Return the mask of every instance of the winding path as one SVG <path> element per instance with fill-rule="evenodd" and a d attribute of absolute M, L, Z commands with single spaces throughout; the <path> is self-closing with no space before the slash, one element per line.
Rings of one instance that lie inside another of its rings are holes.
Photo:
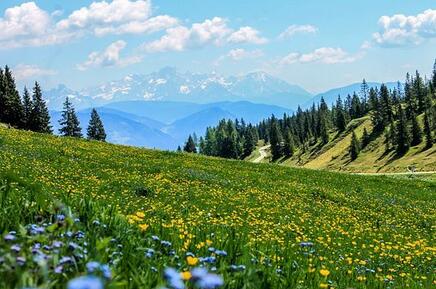
<path fill-rule="evenodd" d="M 254 160 L 252 161 L 255 163 L 260 163 L 267 155 L 266 150 L 271 146 L 269 145 L 265 145 L 267 146 L 260 147 L 259 150 L 260 156 L 258 157 Z"/>

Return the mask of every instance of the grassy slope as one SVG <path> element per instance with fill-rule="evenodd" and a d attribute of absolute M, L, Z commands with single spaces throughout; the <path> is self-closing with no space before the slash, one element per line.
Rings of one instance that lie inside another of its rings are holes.
<path fill-rule="evenodd" d="M 354 120 L 348 125 L 346 131 L 339 135 L 331 132 L 330 141 L 327 145 L 322 146 L 318 143 L 308 148 L 306 152 L 297 151 L 293 157 L 286 159 L 278 160 L 281 164 L 289 166 L 297 166 L 314 169 L 325 169 L 339 171 L 372 173 L 379 172 L 407 172 L 409 166 L 415 166 L 417 171 L 436 171 L 436 145 L 429 149 L 425 150 L 425 142 L 423 141 L 420 145 L 412 147 L 405 155 L 399 158 L 395 156 L 394 151 L 385 152 L 384 136 L 382 135 L 373 140 L 366 148 L 362 150 L 357 159 L 351 162 L 348 153 L 353 128 L 358 138 L 362 137 L 364 127 L 370 132 L 372 129 L 370 118 L 368 116 Z M 422 115 L 419 120 L 422 122 Z"/>
<path fill-rule="evenodd" d="M 402 288 L 408 284 L 413 288 L 424 288 L 430 284 L 433 240 L 431 226 L 434 222 L 435 210 L 435 186 L 431 183 L 381 177 L 361 176 L 293 168 L 267 164 L 259 164 L 156 151 L 30 133 L 0 127 L 0 177 L 10 173 L 22 182 L 39 187 L 53 199 L 60 199 L 74 209 L 86 197 L 122 215 L 142 212 L 149 227 L 146 234 L 166 236 L 182 256 L 188 250 L 200 257 L 209 254 L 206 247 L 198 246 L 208 238 L 212 239 L 213 246 L 228 251 L 229 256 L 218 264 L 218 273 L 224 276 L 227 288 L 261 288 L 317 288 L 329 280 L 338 288 L 384 288 L 385 279 L 392 275 L 395 281 L 390 288 Z M 143 263 L 144 246 L 139 239 L 124 238 L 128 248 L 138 247 L 139 252 L 123 252 L 132 260 L 123 261 L 124 267 L 119 268 L 119 280 L 130 280 L 128 268 L 136 268 L 132 272 L 136 285 L 151 286 L 157 277 L 149 277 L 150 266 L 161 267 L 171 261 L 159 259 Z M 316 250 L 308 255 L 298 244 L 303 241 L 313 241 Z M 235 275 L 227 269 L 230 264 L 244 264 L 248 269 Z M 20 220 L 19 214 L 9 223 L 7 219 L 2 219 L 2 227 L 14 228 Z M 361 273 L 360 269 L 364 264 L 378 273 Z M 321 268 L 327 268 L 331 273 L 327 279 L 318 273 Z M 263 260 L 260 264 L 250 262 L 252 258 Z M 379 245 L 381 241 L 390 242 L 388 247 Z M 283 271 L 283 275 L 275 273 L 277 268 Z M 271 266 L 262 265 L 267 259 Z M 406 255 L 413 259 L 404 261 Z M 398 277 L 402 272 L 407 277 Z"/>

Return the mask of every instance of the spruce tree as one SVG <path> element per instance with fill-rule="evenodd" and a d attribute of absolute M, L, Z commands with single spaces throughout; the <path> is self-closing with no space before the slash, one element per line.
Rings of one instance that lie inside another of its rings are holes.
<path fill-rule="evenodd" d="M 436 58 L 433 66 L 432 79 L 433 89 L 436 90 Z"/>
<path fill-rule="evenodd" d="M 33 106 L 32 100 L 30 94 L 27 89 L 28 88 L 24 87 L 23 100 L 23 109 L 24 113 L 23 122 L 23 128 L 31 130 L 31 125 L 30 120 L 31 122 L 31 117 Z"/>
<path fill-rule="evenodd" d="M 52 129 L 50 123 L 50 117 L 48 109 L 44 100 L 42 94 L 41 88 L 36 81 L 33 89 L 32 100 L 32 106 L 29 118 L 29 129 L 33 131 L 43 133 L 47 133 L 52 134 Z"/>
<path fill-rule="evenodd" d="M 412 125 L 411 130 L 411 146 L 415 146 L 421 143 L 422 139 L 422 131 L 419 125 L 417 118 L 415 114 L 413 114 L 411 118 Z"/>
<path fill-rule="evenodd" d="M 59 129 L 59 133 L 64 136 L 73 137 L 82 137 L 80 123 L 75 112 L 75 110 L 71 102 L 70 102 L 68 97 L 67 97 L 64 103 L 64 107 L 62 113 L 62 117 L 59 121 L 61 128 Z"/>
<path fill-rule="evenodd" d="M 104 127 L 99 115 L 94 107 L 91 112 L 91 116 L 87 130 L 87 138 L 90 140 L 105 141 L 106 139 L 106 135 Z"/>
<path fill-rule="evenodd" d="M 0 98 L 0 107 L 2 112 L 0 115 L 1 118 L 0 121 L 11 125 L 18 128 L 22 128 L 24 119 L 24 112 L 20 96 L 16 88 L 15 80 L 10 69 L 6 65 L 2 79 L 3 80 L 1 85 L 2 95 Z"/>
<path fill-rule="evenodd" d="M 282 155 L 283 157 L 282 143 L 283 141 L 281 133 L 278 126 L 277 119 L 273 118 L 271 123 L 270 136 L 271 152 L 274 160 L 279 159 Z"/>
<path fill-rule="evenodd" d="M 293 155 L 294 153 L 295 148 L 294 147 L 294 142 L 293 137 L 290 131 L 288 130 L 285 134 L 284 143 L 284 147 L 283 151 L 285 156 L 289 157 Z"/>
<path fill-rule="evenodd" d="M 358 156 L 360 152 L 360 147 L 359 140 L 358 140 L 356 135 L 354 131 L 353 131 L 352 135 L 351 144 L 350 142 L 349 152 L 351 160 L 352 161 L 354 161 Z"/>
<path fill-rule="evenodd" d="M 363 133 L 362 138 L 361 144 L 362 142 L 361 147 L 362 149 L 366 147 L 369 144 L 370 140 L 370 135 L 369 135 L 367 130 L 365 126 Z"/>
<path fill-rule="evenodd" d="M 346 122 L 344 110 L 340 96 L 339 95 L 336 104 L 336 126 L 339 132 L 341 132 L 345 130 L 346 126 Z"/>
<path fill-rule="evenodd" d="M 249 156 L 254 150 L 256 148 L 256 144 L 257 142 L 253 131 L 249 126 L 245 131 L 244 136 L 243 155 L 245 157 Z"/>
<path fill-rule="evenodd" d="M 410 146 L 410 135 L 407 124 L 407 120 L 404 112 L 401 106 L 402 105 L 399 105 L 398 110 L 398 117 L 396 129 L 396 137 L 395 141 L 396 149 L 397 154 L 400 155 L 404 154 L 409 150 Z"/>
<path fill-rule="evenodd" d="M 184 151 L 190 153 L 197 153 L 197 149 L 193 138 L 190 134 L 188 138 L 188 139 L 184 147 Z"/>
<path fill-rule="evenodd" d="M 428 148 L 432 147 L 433 143 L 432 131 L 431 126 L 430 120 L 431 118 L 429 114 L 429 110 L 428 108 L 425 112 L 424 117 L 424 130 L 426 142 L 426 148 Z"/>

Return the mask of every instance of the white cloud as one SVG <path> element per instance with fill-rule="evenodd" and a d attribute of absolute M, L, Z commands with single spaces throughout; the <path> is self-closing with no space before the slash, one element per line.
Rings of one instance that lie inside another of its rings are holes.
<path fill-rule="evenodd" d="M 225 38 L 231 31 L 227 26 L 227 21 L 224 19 L 219 17 L 215 17 L 212 19 L 207 19 L 201 23 L 195 23 L 189 28 L 182 26 L 173 27 L 166 30 L 166 34 L 159 39 L 143 45 L 144 50 L 148 52 L 179 51 L 185 50 L 186 48 L 197 47 L 207 44 L 219 45 L 225 42 Z"/>
<path fill-rule="evenodd" d="M 104 51 L 100 52 L 93 52 L 88 56 L 88 60 L 81 64 L 77 65 L 77 69 L 82 70 L 86 70 L 92 67 L 102 67 L 121 66 L 125 66 L 136 63 L 140 62 L 143 58 L 139 56 L 134 56 L 126 58 L 121 58 L 120 55 L 121 51 L 125 48 L 127 44 L 125 41 L 119 40 L 109 45 Z"/>
<path fill-rule="evenodd" d="M 233 49 L 229 51 L 229 52 L 226 56 L 236 61 L 249 58 L 255 58 L 260 57 L 264 54 L 263 53 L 261 50 L 255 49 L 257 50 L 248 51 L 244 49 L 240 48 L 236 48 L 238 49 Z"/>
<path fill-rule="evenodd" d="M 315 33 L 319 30 L 318 29 L 316 26 L 310 25 L 291 25 L 283 32 L 279 35 L 279 39 L 283 39 L 290 38 L 296 34 L 304 34 Z"/>
<path fill-rule="evenodd" d="M 26 46 L 41 46 L 57 44 L 66 42 L 74 38 L 78 38 L 88 34 L 93 34 L 98 36 L 102 36 L 108 34 L 123 34 L 130 33 L 134 34 L 151 33 L 158 31 L 177 25 L 178 21 L 177 19 L 167 15 L 160 15 L 150 18 L 151 12 L 151 2 L 148 0 L 139 0 L 135 1 L 125 0 L 113 0 L 112 2 L 100 1 L 74 11 L 66 18 L 56 22 L 55 19 L 61 16 L 62 11 L 54 11 L 51 14 L 37 6 L 36 2 L 28 2 L 5 10 L 4 15 L 0 20 L 0 49 L 5 49 L 16 48 Z"/>
<path fill-rule="evenodd" d="M 228 41 L 231 43 L 248 43 L 259 44 L 263 44 L 267 42 L 266 38 L 261 37 L 259 31 L 251 27 L 247 26 L 243 27 L 241 27 L 238 31 L 234 32 L 229 36 Z"/>
<path fill-rule="evenodd" d="M 307 63 L 315 62 L 320 63 L 328 64 L 345 63 L 350 63 L 355 61 L 363 56 L 362 52 L 355 54 L 351 54 L 347 52 L 340 48 L 322 47 L 315 50 L 309 53 L 304 54 L 293 52 L 284 57 L 280 62 L 282 64 Z"/>
<path fill-rule="evenodd" d="M 14 73 L 16 79 L 20 81 L 21 80 L 28 79 L 32 78 L 32 79 L 43 76 L 48 76 L 55 75 L 56 71 L 48 69 L 44 69 L 34 65 L 19 64 L 13 69 Z"/>
<path fill-rule="evenodd" d="M 250 27 L 243 27 L 236 31 L 228 27 L 227 20 L 220 17 L 214 17 L 214 18 L 206 20 L 200 23 L 194 23 L 190 28 L 183 26 L 178 26 L 169 28 L 166 30 L 166 34 L 159 39 L 148 43 L 143 44 L 143 49 L 147 52 L 180 51 L 181 51 L 191 48 L 201 47 L 209 44 L 217 46 L 223 45 L 227 43 L 248 43 L 261 44 L 267 41 L 265 38 L 260 37 L 258 31 Z"/>
<path fill-rule="evenodd" d="M 382 46 L 391 46 L 416 45 L 429 38 L 436 38 L 436 10 L 429 9 L 415 16 L 408 16 L 401 14 L 390 16 L 382 16 L 379 20 L 379 25 L 381 28 L 379 32 L 373 34 L 373 38 L 374 42 Z"/>

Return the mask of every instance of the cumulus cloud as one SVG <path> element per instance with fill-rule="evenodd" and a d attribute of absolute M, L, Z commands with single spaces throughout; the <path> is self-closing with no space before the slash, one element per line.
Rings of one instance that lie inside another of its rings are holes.
<path fill-rule="evenodd" d="M 20 81 L 21 80 L 29 79 L 31 78 L 33 79 L 37 77 L 44 76 L 48 76 L 55 75 L 57 72 L 53 70 L 41 68 L 36 65 L 32 65 L 20 64 L 13 69 L 15 78 Z"/>
<path fill-rule="evenodd" d="M 436 38 L 436 10 L 429 9 L 417 15 L 408 16 L 401 14 L 390 16 L 382 16 L 379 20 L 380 31 L 373 34 L 373 38 L 374 42 L 382 46 L 392 46 L 415 45 L 419 44 L 426 39 L 432 38 Z"/>
<path fill-rule="evenodd" d="M 248 43 L 259 44 L 263 44 L 267 42 L 266 38 L 261 37 L 259 31 L 251 27 L 247 26 L 243 27 L 241 27 L 238 31 L 234 32 L 229 36 L 228 41 L 231 43 Z"/>
<path fill-rule="evenodd" d="M 291 25 L 283 32 L 279 35 L 279 39 L 285 39 L 290 38 L 296 34 L 304 34 L 315 33 L 319 30 L 318 29 L 316 26 L 310 25 Z"/>
<path fill-rule="evenodd" d="M 226 57 L 230 58 L 236 61 L 249 58 L 255 58 L 260 57 L 264 54 L 263 53 L 262 51 L 257 49 L 255 50 L 248 51 L 244 49 L 240 48 L 236 48 L 238 49 L 234 49 L 230 50 Z"/>
<path fill-rule="evenodd" d="M 125 41 L 119 40 L 109 45 L 104 51 L 100 52 L 93 52 L 88 56 L 88 60 L 81 64 L 77 65 L 77 69 L 82 70 L 86 70 L 93 67 L 102 67 L 121 66 L 125 66 L 139 62 L 143 59 L 139 56 L 134 56 L 125 58 L 121 58 L 120 55 L 121 51 L 128 45 Z"/>
<path fill-rule="evenodd" d="M 4 49 L 21 47 L 26 46 L 41 46 L 61 43 L 90 34 L 101 36 L 108 34 L 125 34 L 129 33 L 133 34 L 150 33 L 162 30 L 177 25 L 178 21 L 177 19 L 167 15 L 159 15 L 151 18 L 151 2 L 148 0 L 139 0 L 135 1 L 125 0 L 114 0 L 111 2 L 102 1 L 98 2 L 94 2 L 87 7 L 83 7 L 74 11 L 64 19 L 57 21 L 54 20 L 61 15 L 60 11 L 55 11 L 51 14 L 37 6 L 36 2 L 28 2 L 5 10 L 3 17 L 0 18 L 0 47 Z"/>
<path fill-rule="evenodd" d="M 191 48 L 200 47 L 209 44 L 217 46 L 223 45 L 227 43 L 248 43 L 261 44 L 266 42 L 266 39 L 259 36 L 259 32 L 251 27 L 243 27 L 236 31 L 228 27 L 227 20 L 220 17 L 215 17 L 211 19 L 207 19 L 200 23 L 195 23 L 189 28 L 181 25 L 167 29 L 165 34 L 160 39 L 144 44 L 143 49 L 148 52 L 181 51 Z"/>
<path fill-rule="evenodd" d="M 304 54 L 293 52 L 284 57 L 280 62 L 282 64 L 307 63 L 315 62 L 320 63 L 329 64 L 346 63 L 350 63 L 355 61 L 363 56 L 362 53 L 352 54 L 349 53 L 340 48 L 322 47 L 315 50 L 309 53 Z"/>

